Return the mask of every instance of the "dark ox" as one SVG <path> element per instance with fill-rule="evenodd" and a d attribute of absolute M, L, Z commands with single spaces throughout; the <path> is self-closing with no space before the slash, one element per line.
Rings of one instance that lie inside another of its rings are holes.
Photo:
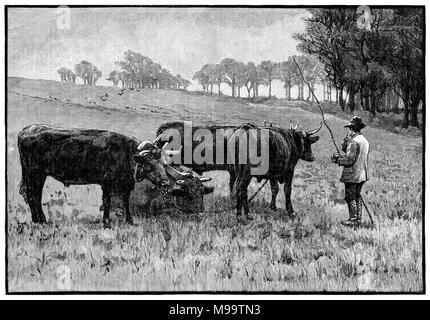
<path fill-rule="evenodd" d="M 184 164 L 184 154 L 181 155 L 181 163 L 190 168 L 197 173 L 201 174 L 205 172 L 218 170 L 223 171 L 227 171 L 229 174 L 229 182 L 230 192 L 232 192 L 234 183 L 236 179 L 234 165 L 227 162 L 228 148 L 227 150 L 228 141 L 231 136 L 238 127 L 239 126 L 227 125 L 206 125 L 194 126 L 193 124 L 192 131 L 193 136 L 197 130 L 204 129 L 209 130 L 212 134 L 213 140 L 208 142 L 211 147 L 212 145 L 212 154 L 216 155 L 216 145 L 217 147 L 216 132 L 223 129 L 226 134 L 223 141 L 224 147 L 224 159 L 223 163 L 218 163 L 206 164 L 208 163 L 198 164 L 193 160 L 191 164 Z M 181 134 L 181 145 L 184 145 L 184 122 L 180 121 L 175 122 L 168 122 L 161 125 L 157 131 L 157 136 L 164 134 L 162 133 L 169 135 L 169 130 L 175 130 Z M 270 205 L 271 210 L 276 210 L 276 197 L 279 191 L 278 180 L 275 178 L 269 178 L 272 194 Z M 158 148 L 162 148 L 166 140 L 162 138 L 157 143 Z M 192 142 L 192 150 L 194 151 L 195 147 L 200 144 L 202 140 Z M 171 142 L 171 139 L 167 141 Z"/>
<path fill-rule="evenodd" d="M 133 137 L 102 130 L 67 129 L 35 124 L 26 127 L 18 134 L 18 145 L 22 170 L 22 178 L 20 192 L 30 207 L 33 222 L 42 223 L 46 222 L 41 203 L 43 186 L 48 175 L 61 182 L 67 187 L 71 185 L 100 184 L 103 194 L 103 222 L 105 226 L 109 226 L 110 220 L 109 214 L 112 194 L 118 194 L 124 203 L 126 222 L 132 223 L 129 207 L 129 198 L 136 182 L 142 181 L 145 177 L 156 185 L 169 185 L 169 179 L 165 171 L 161 157 L 161 149 L 142 151 L 137 154 L 138 146 L 142 143 Z"/>
<path fill-rule="evenodd" d="M 213 192 L 214 187 L 210 186 L 205 186 L 203 183 L 210 180 L 210 178 L 204 177 L 196 177 L 191 174 L 179 176 L 170 172 L 173 169 L 166 165 L 166 170 L 171 180 L 170 186 L 157 187 L 148 182 L 138 183 L 131 197 L 131 211 L 136 215 L 155 215 L 161 212 L 164 213 L 171 210 L 189 214 L 203 214 L 205 210 L 204 207 L 204 195 Z"/>
<path fill-rule="evenodd" d="M 312 131 L 307 132 L 293 128 L 289 129 L 269 127 L 258 127 L 254 125 L 245 124 L 240 128 L 230 137 L 236 145 L 236 155 L 235 159 L 239 159 L 238 152 L 238 144 L 240 136 L 246 133 L 247 138 L 252 139 L 253 135 L 248 133 L 250 129 L 256 130 L 260 133 L 255 137 L 257 145 L 261 140 L 261 129 L 267 129 L 269 133 L 269 166 L 266 174 L 255 176 L 259 182 L 264 179 L 270 180 L 272 189 L 272 198 L 271 203 L 275 203 L 277 194 L 279 191 L 278 183 L 284 183 L 284 189 L 286 210 L 288 214 L 294 217 L 296 215 L 291 204 L 291 188 L 295 167 L 299 159 L 306 161 L 312 162 L 315 158 L 312 152 L 311 145 L 320 139 L 318 136 L 311 136 L 320 130 L 322 125 L 318 128 Z M 251 171 L 251 165 L 248 158 L 247 164 L 235 163 L 234 167 L 236 179 L 233 186 L 232 195 L 236 197 L 237 203 L 237 214 L 242 215 L 242 207 L 247 218 L 249 213 L 247 189 L 252 178 Z"/>

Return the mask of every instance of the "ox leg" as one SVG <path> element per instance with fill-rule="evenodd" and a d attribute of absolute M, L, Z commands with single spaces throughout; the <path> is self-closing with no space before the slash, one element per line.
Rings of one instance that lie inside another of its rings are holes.
<path fill-rule="evenodd" d="M 230 178 L 229 183 L 230 193 L 232 192 L 235 180 L 236 180 L 236 177 L 234 171 L 229 171 L 229 174 Z"/>
<path fill-rule="evenodd" d="M 127 191 L 127 192 L 122 193 L 121 197 L 122 197 L 123 204 L 124 208 L 124 212 L 126 220 L 127 223 L 132 225 L 134 224 L 131 215 L 129 207 L 129 202 L 131 191 Z"/>
<path fill-rule="evenodd" d="M 36 223 L 46 223 L 46 219 L 42 207 L 42 196 L 44 183 L 46 179 L 46 176 L 33 176 L 30 180 L 26 178 L 26 183 L 28 188 L 27 191 L 27 195 L 31 212 L 32 221 Z"/>
<path fill-rule="evenodd" d="M 111 197 L 111 190 L 109 187 L 103 186 L 102 185 L 102 190 L 103 194 L 102 198 L 104 214 L 103 212 L 103 224 L 105 228 L 110 228 L 111 221 L 110 217 Z"/>
<path fill-rule="evenodd" d="M 247 175 L 242 182 L 242 184 L 241 188 L 238 192 L 237 201 L 237 215 L 241 216 L 242 212 L 242 208 L 247 219 L 252 219 L 249 217 L 249 213 L 248 192 L 248 186 L 250 182 L 251 178 L 251 176 Z"/>
<path fill-rule="evenodd" d="M 291 194 L 292 182 L 294 174 L 294 171 L 288 171 L 284 182 L 284 190 L 285 198 L 286 210 L 289 215 L 294 217 L 297 215 L 296 214 L 293 209 L 291 201 Z"/>
<path fill-rule="evenodd" d="M 274 210 L 275 211 L 277 210 L 276 205 L 276 199 L 279 191 L 279 187 L 278 182 L 276 179 L 270 179 L 271 193 L 272 193 L 270 205 L 270 209 Z"/>
<path fill-rule="evenodd" d="M 252 220 L 252 219 L 249 215 L 249 204 L 248 199 L 247 188 L 248 187 L 244 188 L 242 196 L 242 204 L 244 209 L 244 213 L 246 217 L 248 220 Z"/>

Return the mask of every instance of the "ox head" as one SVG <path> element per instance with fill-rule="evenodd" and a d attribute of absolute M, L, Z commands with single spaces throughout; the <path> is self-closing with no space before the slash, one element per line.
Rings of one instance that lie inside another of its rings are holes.
<path fill-rule="evenodd" d="M 155 211 L 161 212 L 166 210 L 179 210 L 184 213 L 204 214 L 204 195 L 214 191 L 214 187 L 205 186 L 203 183 L 211 180 L 210 178 L 194 176 L 190 171 L 185 172 L 176 170 L 176 169 L 166 164 L 165 168 L 168 175 L 171 180 L 170 186 L 158 188 L 153 188 L 153 193 L 149 194 L 150 199 L 149 206 L 148 206 L 151 213 L 155 215 Z"/>
<path fill-rule="evenodd" d="M 162 150 L 157 147 L 156 144 L 160 137 L 156 137 L 158 138 L 154 141 L 145 141 L 141 143 L 138 147 L 137 153 L 133 156 L 133 160 L 136 166 L 134 176 L 136 182 L 139 182 L 146 178 L 156 185 L 160 185 L 165 186 L 170 184 L 170 180 L 167 175 L 164 166 L 164 159 L 162 156 Z"/>
<path fill-rule="evenodd" d="M 323 123 L 320 123 L 320 126 L 316 129 L 308 131 L 301 130 L 301 126 L 299 129 L 297 122 L 294 127 L 290 122 L 290 129 L 295 133 L 296 137 L 300 139 L 300 143 L 298 145 L 300 155 L 299 158 L 305 161 L 311 162 L 315 160 L 315 156 L 313 155 L 311 145 L 319 140 L 319 136 L 312 136 L 315 134 L 321 129 Z"/>
<path fill-rule="evenodd" d="M 202 214 L 205 212 L 204 205 L 204 195 L 211 193 L 215 190 L 213 186 L 206 186 L 202 183 L 212 180 L 207 177 L 196 177 L 191 175 L 183 179 L 178 180 L 174 183 L 173 188 L 171 194 L 175 199 L 175 203 L 178 208 L 187 213 L 195 213 Z"/>

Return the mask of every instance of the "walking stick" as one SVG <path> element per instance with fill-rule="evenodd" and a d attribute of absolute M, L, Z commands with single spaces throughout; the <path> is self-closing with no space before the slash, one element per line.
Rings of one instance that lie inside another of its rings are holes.
<path fill-rule="evenodd" d="M 371 221 L 372 225 L 375 225 L 373 217 L 365 202 L 364 203 L 364 199 L 362 197 L 361 200 Z"/>
<path fill-rule="evenodd" d="M 297 63 L 294 57 L 293 56 L 293 61 L 295 64 L 304 83 L 308 86 L 309 90 L 315 99 L 317 103 L 317 105 L 321 113 L 322 119 L 324 124 L 328 130 L 330 134 L 332 142 L 337 152 L 337 153 L 341 154 L 337 146 L 332 132 L 325 120 L 324 113 L 320 105 L 320 103 L 318 99 L 314 93 L 311 87 L 304 77 L 300 67 Z M 372 225 L 374 225 L 374 220 L 372 215 L 362 197 L 362 202 L 371 221 Z"/>

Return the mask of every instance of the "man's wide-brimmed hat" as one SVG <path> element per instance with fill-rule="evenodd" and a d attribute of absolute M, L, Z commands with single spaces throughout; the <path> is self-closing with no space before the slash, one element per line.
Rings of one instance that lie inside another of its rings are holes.
<path fill-rule="evenodd" d="M 366 126 L 365 125 L 362 120 L 361 117 L 357 116 L 353 116 L 349 123 L 343 126 L 346 127 L 356 127 L 360 129 L 362 129 Z"/>

